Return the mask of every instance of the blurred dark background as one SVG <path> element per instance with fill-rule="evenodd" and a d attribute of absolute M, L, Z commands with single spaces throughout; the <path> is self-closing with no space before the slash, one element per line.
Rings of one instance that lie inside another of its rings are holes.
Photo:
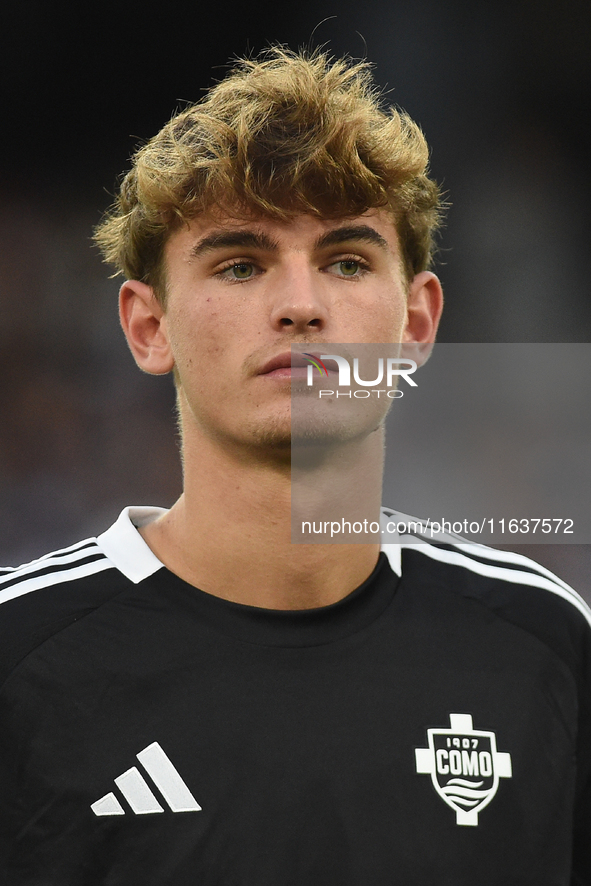
<path fill-rule="evenodd" d="M 432 149 L 432 169 L 452 203 L 437 265 L 448 300 L 440 337 L 441 342 L 588 342 L 591 336 L 588 270 L 590 179 L 589 172 L 591 69 L 589 4 L 580 0 L 518 0 L 508 3 L 421 0 L 353 3 L 303 0 L 293 7 L 266 0 L 257 4 L 110 4 L 87 6 L 24 0 L 5 3 L 0 14 L 2 127 L 0 177 L 0 560 L 11 565 L 105 528 L 126 503 L 171 505 L 181 489 L 171 380 L 142 376 L 129 356 L 116 320 L 117 281 L 110 279 L 89 239 L 138 143 L 152 136 L 176 110 L 224 75 L 229 59 L 279 41 L 293 47 L 326 44 L 330 52 L 373 60 L 378 84 L 422 125 Z M 586 593 L 591 556 L 589 545 L 524 547 Z"/>

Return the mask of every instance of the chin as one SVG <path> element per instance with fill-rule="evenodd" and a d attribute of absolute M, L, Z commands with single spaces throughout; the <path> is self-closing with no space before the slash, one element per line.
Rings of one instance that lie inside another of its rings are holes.
<path fill-rule="evenodd" d="M 371 401 L 363 400 L 317 400 L 310 398 L 299 398 L 293 402 L 292 411 L 291 434 L 294 447 L 300 445 L 307 446 L 315 444 L 328 447 L 349 442 L 359 441 L 367 437 L 382 426 L 392 401 L 376 400 Z"/>
<path fill-rule="evenodd" d="M 291 445 L 291 421 L 289 417 L 279 417 L 263 422 L 259 422 L 243 429 L 243 435 L 241 439 L 242 444 L 250 445 L 254 448 L 274 449 L 281 451 L 289 450 Z"/>

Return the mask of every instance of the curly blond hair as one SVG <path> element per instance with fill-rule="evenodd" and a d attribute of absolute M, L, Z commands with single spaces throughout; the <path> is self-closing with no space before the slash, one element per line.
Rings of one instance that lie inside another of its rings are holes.
<path fill-rule="evenodd" d="M 400 239 L 405 274 L 408 279 L 431 265 L 435 233 L 441 221 L 442 203 L 438 185 L 428 177 L 428 148 L 421 131 L 407 114 L 394 108 L 382 109 L 372 76 L 370 63 L 334 60 L 322 50 L 293 52 L 283 47 L 273 47 L 255 59 L 242 59 L 202 100 L 173 117 L 158 134 L 137 151 L 115 201 L 93 235 L 106 260 L 127 277 L 149 283 L 164 304 L 165 296 L 163 252 L 168 236 L 184 222 L 215 209 L 236 217 L 255 215 L 285 220 L 303 212 L 322 218 L 355 217 L 372 208 L 386 207 L 391 213 Z"/>

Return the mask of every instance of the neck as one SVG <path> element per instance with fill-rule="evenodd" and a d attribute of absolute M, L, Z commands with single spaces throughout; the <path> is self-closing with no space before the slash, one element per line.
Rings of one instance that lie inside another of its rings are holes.
<path fill-rule="evenodd" d="M 380 429 L 362 440 L 347 443 L 318 455 L 309 449 L 295 460 L 293 468 L 286 457 L 273 461 L 250 458 L 203 435 L 193 435 L 184 446 L 184 493 L 167 514 L 140 530 L 157 557 L 172 571 L 201 590 L 238 603 L 272 609 L 307 609 L 330 605 L 350 593 L 372 573 L 380 550 L 379 535 L 365 536 L 367 543 L 337 543 L 342 534 L 333 535 L 333 544 L 317 543 L 331 537 L 329 525 L 326 534 L 317 534 L 318 524 L 365 519 L 379 521 L 383 458 L 383 433 Z M 304 520 L 315 526 L 316 534 L 300 529 Z M 316 543 L 293 543 L 311 537 Z"/>

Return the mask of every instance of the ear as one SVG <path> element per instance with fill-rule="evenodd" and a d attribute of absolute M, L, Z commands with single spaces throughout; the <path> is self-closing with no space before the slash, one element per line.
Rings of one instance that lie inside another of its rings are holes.
<path fill-rule="evenodd" d="M 138 366 L 145 372 L 156 375 L 166 374 L 172 370 L 174 362 L 168 336 L 166 316 L 164 310 L 156 298 L 152 287 L 139 281 L 129 280 L 122 285 L 119 296 L 119 305 L 120 321 L 130 349 Z"/>
<path fill-rule="evenodd" d="M 431 352 L 435 339 L 443 307 L 443 294 L 441 284 L 437 276 L 431 272 L 425 271 L 415 276 L 411 282 L 407 302 L 407 320 L 403 335 L 403 351 L 404 355 L 413 359 L 420 365 L 426 362 Z"/>

